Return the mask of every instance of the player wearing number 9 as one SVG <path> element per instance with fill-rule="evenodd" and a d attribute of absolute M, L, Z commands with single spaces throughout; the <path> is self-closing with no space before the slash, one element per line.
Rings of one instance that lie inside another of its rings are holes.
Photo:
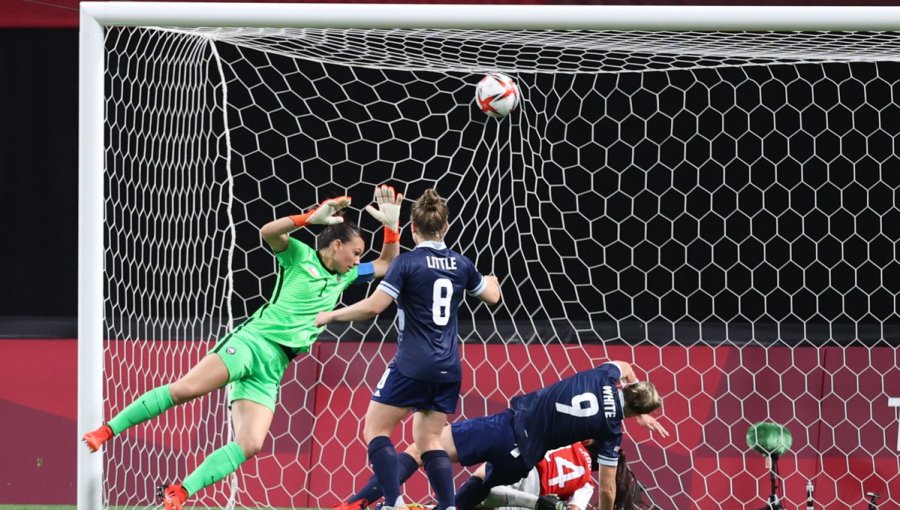
<path fill-rule="evenodd" d="M 401 197 L 389 186 L 376 187 L 377 209 L 371 206 L 366 209 L 385 224 L 384 245 L 379 259 L 361 264 L 360 257 L 366 248 L 359 229 L 337 214 L 352 201 L 346 196 L 328 199 L 307 213 L 279 218 L 264 225 L 260 230 L 261 239 L 272 249 L 278 262 L 278 276 L 271 298 L 249 318 L 220 339 L 204 358 L 183 376 L 171 383 L 152 389 L 124 408 L 105 425 L 84 435 L 83 440 L 91 451 L 96 451 L 115 435 L 157 416 L 172 407 L 198 398 L 226 385 L 230 385 L 229 401 L 235 439 L 213 452 L 181 483 L 160 487 L 159 494 L 166 510 L 181 510 L 187 497 L 227 476 L 261 449 L 272 421 L 282 376 L 291 358 L 308 351 L 322 329 L 314 327 L 315 314 L 320 311 L 333 309 L 342 293 L 350 284 L 384 276 L 391 262 L 399 253 L 399 214 Z M 309 225 L 327 225 L 317 236 L 318 251 L 291 237 L 289 233 Z"/>
<path fill-rule="evenodd" d="M 469 478 L 457 493 L 455 501 L 457 510 L 471 510 L 481 505 L 490 494 L 492 488 L 512 484 L 527 476 L 529 472 L 549 451 L 581 441 L 595 440 L 600 468 L 600 485 L 599 510 L 612 510 L 616 492 L 615 482 L 623 418 L 634 417 L 639 424 L 667 438 L 668 432 L 649 414 L 660 406 L 660 398 L 654 386 L 646 381 L 638 382 L 630 363 L 615 360 L 576 374 L 535 392 L 512 398 L 509 409 L 490 416 L 455 422 L 443 428 L 440 440 L 451 461 L 470 466 L 486 462 L 482 472 Z M 357 510 L 381 497 L 380 480 L 375 476 L 348 503 L 338 506 L 342 510 Z M 408 448 L 398 459 L 401 480 L 406 481 L 417 469 L 418 448 Z"/>
<path fill-rule="evenodd" d="M 612 510 L 616 492 L 615 477 L 624 418 L 635 417 L 639 424 L 666 437 L 669 433 L 649 414 L 660 406 L 661 400 L 654 386 L 646 381 L 638 382 L 630 365 L 622 361 L 605 363 L 595 368 L 580 372 L 543 389 L 513 398 L 508 410 L 486 417 L 454 423 L 444 431 L 442 440 L 451 457 L 466 467 L 486 461 L 485 478 L 472 477 L 462 486 L 456 497 L 456 510 L 471 510 L 486 498 L 493 487 L 511 484 L 526 476 L 548 451 L 591 438 L 599 442 L 600 486 L 600 510 Z"/>
<path fill-rule="evenodd" d="M 461 383 L 461 371 L 458 346 L 457 311 L 465 292 L 489 304 L 497 304 L 501 298 L 497 277 L 482 276 L 468 258 L 447 248 L 444 237 L 449 227 L 449 209 L 436 191 L 429 189 L 412 206 L 412 232 L 417 248 L 396 257 L 384 279 L 370 297 L 351 306 L 318 314 L 316 325 L 323 325 L 333 321 L 349 321 L 370 319 L 385 310 L 396 299 L 398 308 L 397 319 L 399 334 L 397 352 L 377 386 L 366 414 L 364 432 L 370 462 L 383 490 L 386 507 L 404 506 L 400 491 L 397 454 L 389 437 L 397 424 L 413 410 L 413 436 L 441 510 L 454 506 L 454 491 L 451 462 L 441 445 L 440 436 L 448 414 L 455 414 Z"/>

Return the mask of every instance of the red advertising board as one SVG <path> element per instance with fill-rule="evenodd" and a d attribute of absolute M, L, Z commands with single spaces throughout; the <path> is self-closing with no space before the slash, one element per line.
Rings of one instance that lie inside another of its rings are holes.
<path fill-rule="evenodd" d="M 584 346 L 464 345 L 464 380 L 459 419 L 492 413 L 506 408 L 508 396 L 535 389 L 609 358 L 630 360 L 658 386 L 665 400 L 660 420 L 673 433 L 669 439 L 651 438 L 640 426 L 627 426 L 624 447 L 640 480 L 649 486 L 662 509 L 751 508 L 769 493 L 764 457 L 746 449 L 744 438 L 749 423 L 770 419 L 785 424 L 793 433 L 793 447 L 779 462 L 786 496 L 797 506 L 803 499 L 807 478 L 815 478 L 817 508 L 846 508 L 846 502 L 861 501 L 865 490 L 891 494 L 898 484 L 897 417 L 887 398 L 900 396 L 900 379 L 891 369 L 898 364 L 896 348 L 834 347 Z M 284 439 L 266 443 L 262 455 L 242 466 L 240 502 L 303 507 L 327 506 L 352 493 L 369 475 L 361 430 L 370 390 L 376 384 L 395 345 L 373 343 L 317 343 L 311 355 L 300 358 L 289 368 L 279 410 L 272 428 L 272 437 Z M 72 340 L 1 340 L 0 355 L 7 367 L 0 376 L 0 434 L 15 441 L 7 441 L 0 483 L 0 503 L 73 504 L 75 495 L 76 411 L 76 342 Z M 184 476 L 208 451 L 180 454 L 190 445 L 222 445 L 223 395 L 204 399 L 188 410 L 171 410 L 153 426 L 139 426 L 116 439 L 112 452 L 120 459 L 107 465 L 116 504 L 150 500 L 159 476 Z M 128 384 L 108 400 L 121 403 L 138 388 L 149 388 L 169 380 L 173 367 L 153 353 L 183 347 L 184 342 L 112 342 L 106 353 L 109 374 L 127 374 Z M 425 476 L 414 476 L 405 491 L 412 499 L 427 499 Z M 209 505 L 224 497 L 221 487 L 198 494 Z M 407 433 L 394 436 L 402 449 Z M 212 424 L 197 427 L 191 420 Z"/>

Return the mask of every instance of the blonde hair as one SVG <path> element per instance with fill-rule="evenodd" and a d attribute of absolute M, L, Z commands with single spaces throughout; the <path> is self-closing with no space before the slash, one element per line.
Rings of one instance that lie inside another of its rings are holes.
<path fill-rule="evenodd" d="M 625 386 L 622 391 L 625 402 L 625 407 L 632 410 L 635 414 L 647 414 L 655 410 L 661 406 L 661 398 L 653 384 L 648 381 L 641 381 Z"/>
<path fill-rule="evenodd" d="M 444 199 L 433 189 L 427 189 L 414 203 L 412 207 L 411 214 L 412 221 L 415 226 L 418 233 L 424 237 L 436 239 L 441 237 L 441 232 L 449 217 L 449 209 Z"/>

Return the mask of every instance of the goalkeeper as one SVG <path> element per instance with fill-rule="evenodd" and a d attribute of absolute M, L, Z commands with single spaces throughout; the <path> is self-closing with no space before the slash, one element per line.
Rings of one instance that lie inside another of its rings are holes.
<path fill-rule="evenodd" d="M 242 463 L 259 452 L 270 428 L 284 371 L 292 358 L 308 351 L 323 328 L 313 325 L 317 313 L 333 309 L 343 291 L 351 284 L 384 277 L 392 260 L 399 254 L 399 215 L 402 196 L 389 185 L 376 187 L 377 208 L 369 205 L 366 210 L 384 224 L 384 244 L 379 259 L 364 263 L 359 262 L 366 247 L 358 227 L 347 222 L 338 214 L 351 203 L 350 197 L 344 196 L 326 200 L 308 213 L 284 217 L 265 224 L 260 231 L 262 238 L 274 252 L 279 268 L 275 288 L 270 299 L 249 318 L 221 339 L 201 361 L 179 379 L 146 392 L 99 428 L 84 435 L 83 440 L 91 452 L 96 451 L 107 441 L 126 430 L 159 415 L 168 409 L 205 395 L 228 384 L 232 385 L 229 398 L 235 440 L 213 452 L 179 484 L 170 484 L 158 490 L 166 510 L 181 510 L 186 499 L 237 470 Z M 316 237 L 317 251 L 291 236 L 291 232 L 310 225 L 327 225 Z"/>

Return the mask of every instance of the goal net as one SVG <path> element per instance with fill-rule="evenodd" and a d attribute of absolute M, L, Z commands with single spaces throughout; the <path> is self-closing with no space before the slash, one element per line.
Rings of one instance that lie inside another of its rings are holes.
<path fill-rule="evenodd" d="M 660 509 L 761 508 L 770 491 L 764 456 L 748 450 L 744 434 L 752 423 L 773 420 L 792 432 L 793 447 L 777 461 L 786 508 L 804 503 L 807 479 L 814 481 L 816 508 L 859 507 L 866 491 L 881 492 L 896 506 L 900 466 L 896 450 L 897 419 L 887 399 L 900 396 L 897 347 L 900 280 L 900 71 L 897 32 L 732 32 L 407 29 L 183 28 L 109 26 L 104 38 L 104 412 L 107 417 L 147 390 L 185 373 L 223 334 L 265 303 L 275 283 L 275 260 L 258 235 L 260 225 L 341 193 L 354 197 L 350 219 L 361 223 L 370 259 L 381 249 L 380 225 L 361 211 L 378 183 L 394 184 L 412 200 L 431 187 L 447 197 L 452 216 L 448 243 L 502 282 L 503 302 L 493 309 L 468 300 L 459 312 L 465 380 L 457 420 L 505 409 L 509 399 L 611 358 L 631 361 L 659 387 L 664 401 L 660 419 L 673 435 L 664 440 L 628 423 L 623 445 L 635 474 Z M 197 494 L 194 508 L 327 507 L 352 494 L 369 475 L 361 423 L 370 394 L 397 346 L 392 312 L 376 321 L 329 328 L 309 355 L 299 357 L 288 369 L 269 441 L 237 474 Z M 180 480 L 209 453 L 230 439 L 225 391 L 174 409 L 110 442 L 104 453 L 103 506 L 153 507 L 157 483 Z M 514 77 L 523 95 L 519 110 L 499 121 L 485 116 L 472 104 L 475 83 L 489 70 Z M 409 499 L 429 501 L 425 476 L 416 475 L 405 488 Z M 347 291 L 342 303 L 358 301 L 375 287 Z M 394 437 L 400 449 L 412 439 L 407 428 Z M 315 230 L 294 234 L 311 245 Z"/>

